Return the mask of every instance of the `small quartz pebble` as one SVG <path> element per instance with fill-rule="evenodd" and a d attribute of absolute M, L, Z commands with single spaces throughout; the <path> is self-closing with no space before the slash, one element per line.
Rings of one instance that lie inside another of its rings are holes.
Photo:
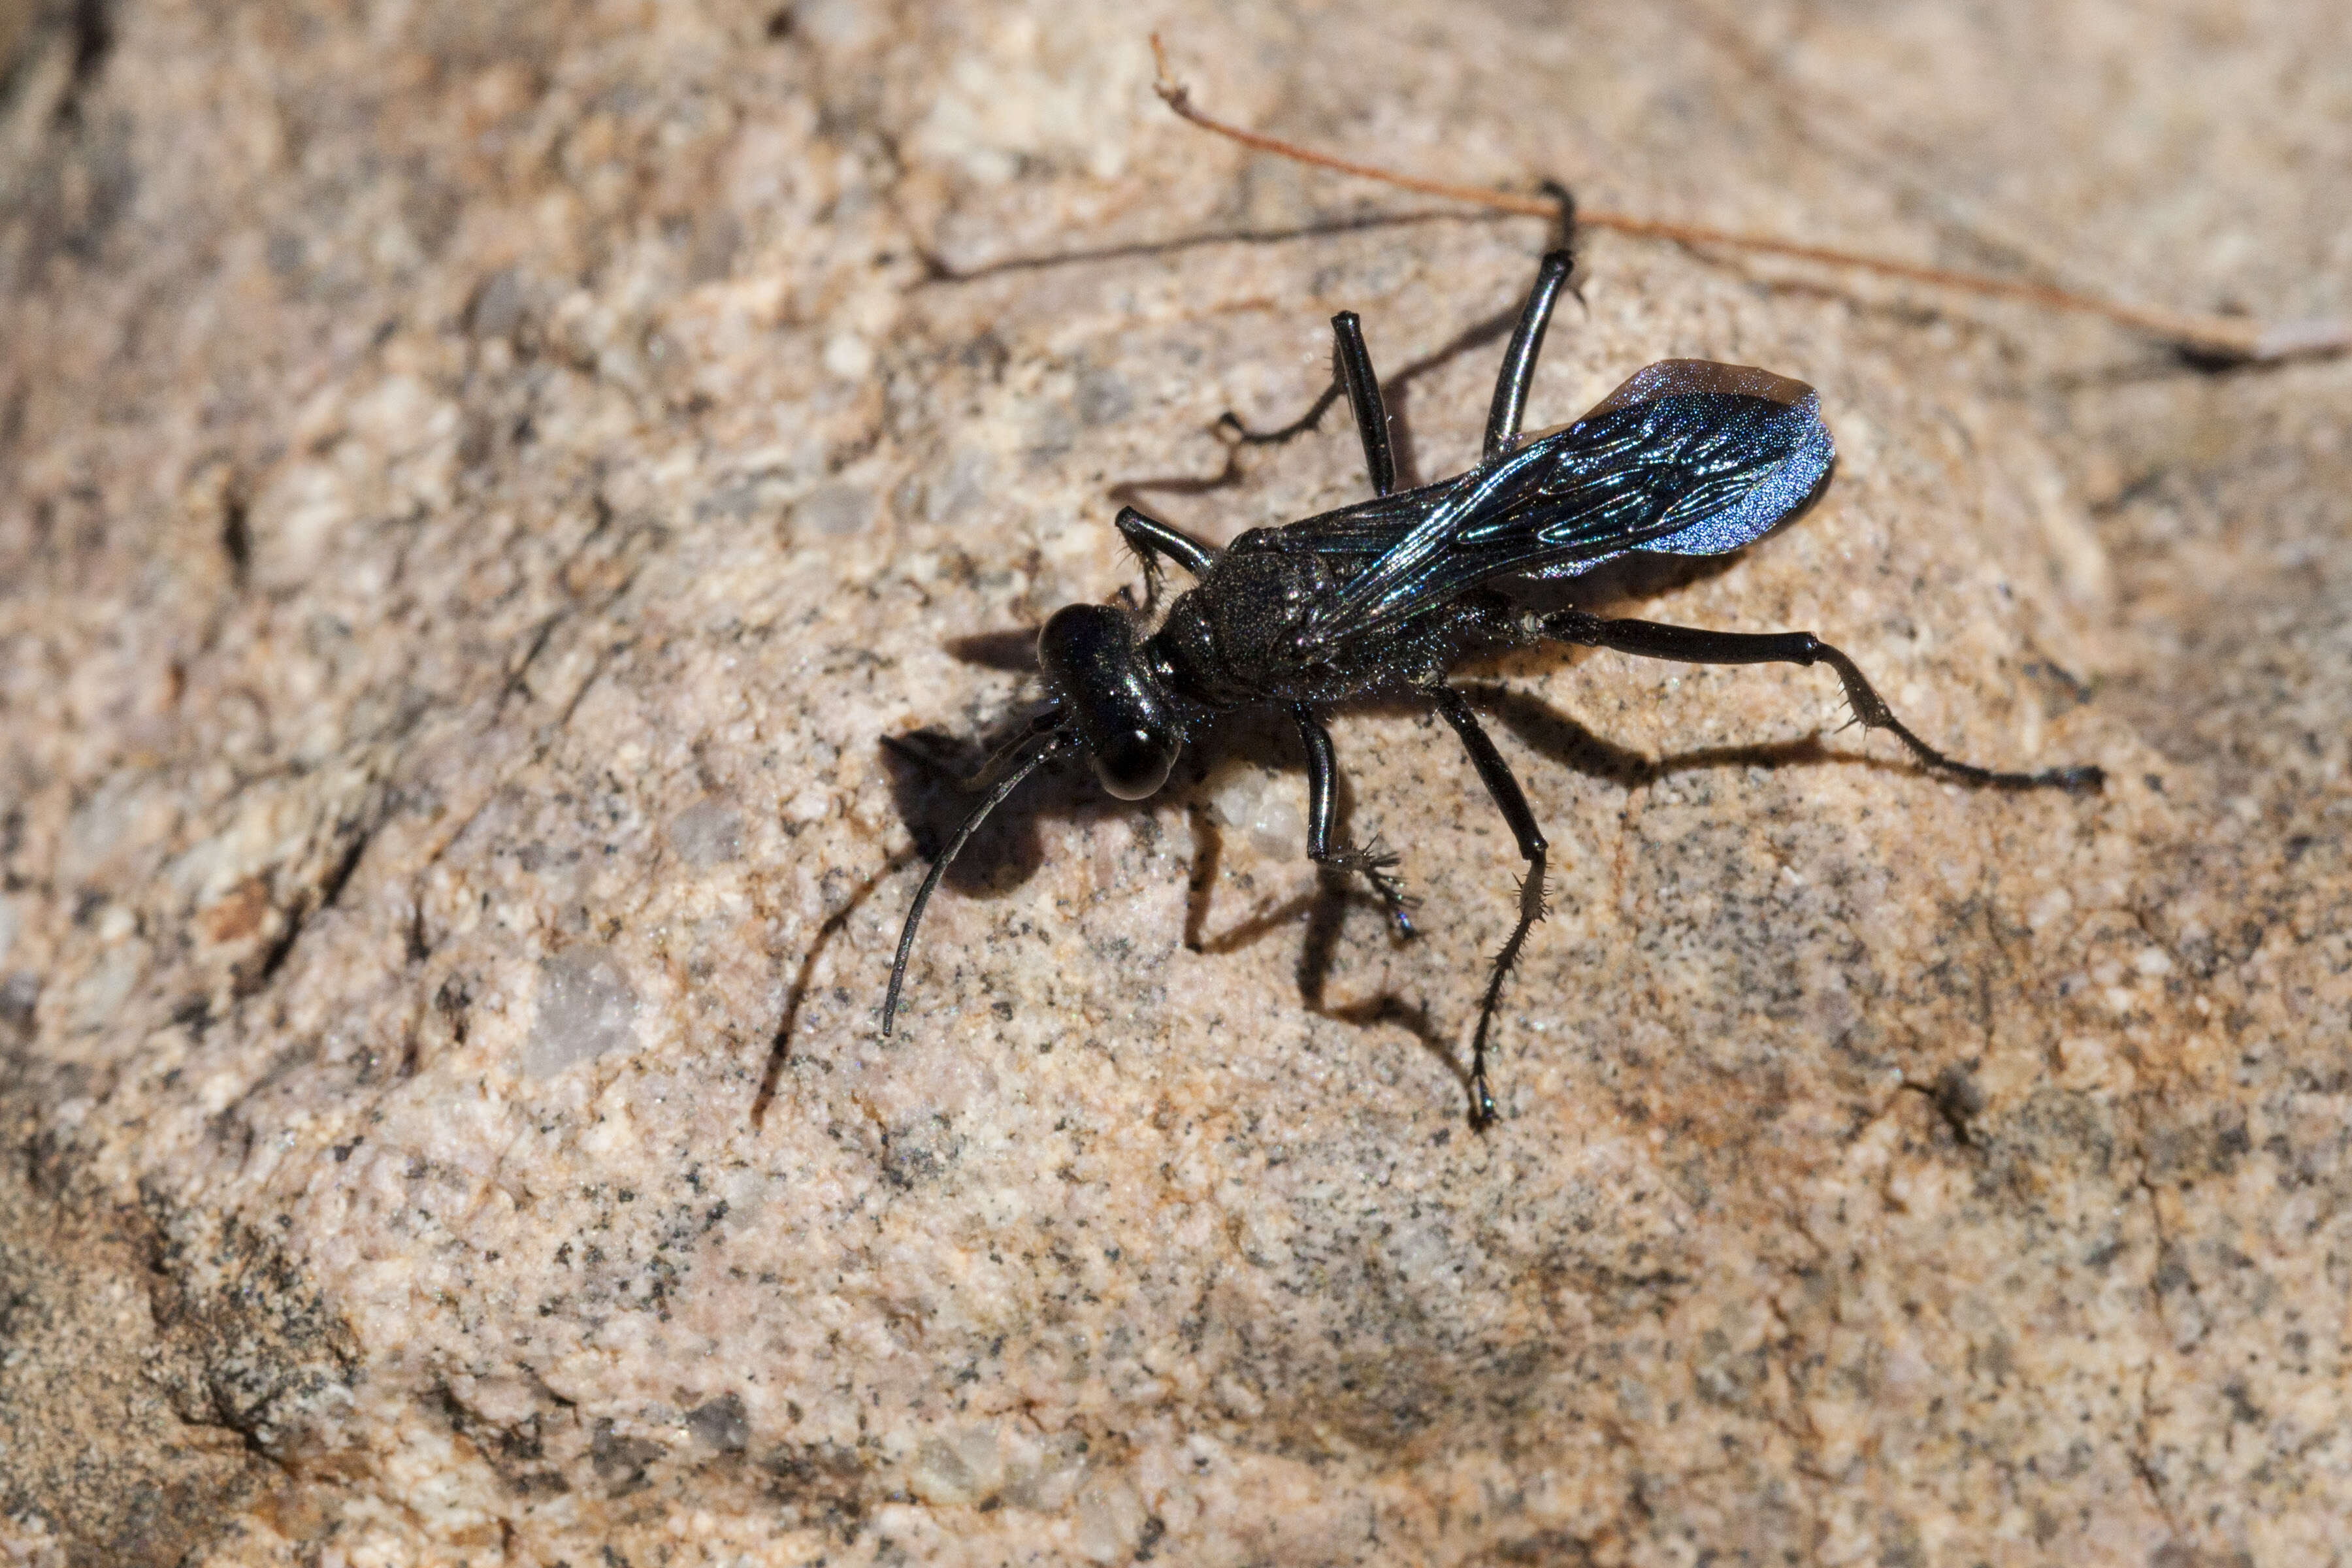
<path fill-rule="evenodd" d="M 600 946 L 572 947 L 541 966 L 535 1016 L 523 1058 L 524 1069 L 535 1077 L 546 1077 L 610 1051 L 633 1047 L 637 995 L 614 954 Z"/>

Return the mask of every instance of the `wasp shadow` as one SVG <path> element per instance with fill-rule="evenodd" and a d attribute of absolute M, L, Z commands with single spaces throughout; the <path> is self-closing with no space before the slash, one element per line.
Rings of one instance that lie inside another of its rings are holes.
<path fill-rule="evenodd" d="M 990 766 L 1003 749 L 1028 730 L 1025 718 L 998 723 L 986 737 L 960 737 L 930 726 L 877 741 L 895 809 L 922 861 L 934 861 L 988 795 Z M 965 896 L 1000 895 L 1024 884 L 1044 861 L 1035 823 L 1045 816 L 1104 815 L 1111 803 L 1073 775 L 1077 770 L 1049 765 L 988 816 L 944 876 L 945 883 Z M 1004 673 L 1033 674 L 1037 670 L 1035 627 L 975 633 L 948 639 L 942 647 L 960 662 Z"/>
<path fill-rule="evenodd" d="M 1184 944 L 1192 952 L 1213 956 L 1238 952 L 1292 927 L 1301 927 L 1295 976 L 1301 1005 L 1310 1013 L 1362 1029 L 1398 1026 L 1410 1033 L 1467 1088 L 1469 1068 L 1424 1005 L 1390 990 L 1342 1004 L 1331 1002 L 1328 990 L 1349 922 L 1369 921 L 1391 942 L 1399 941 L 1386 906 L 1354 872 L 1318 866 L 1305 858 L 1305 841 L 1298 843 L 1298 862 L 1315 872 L 1311 888 L 1260 907 L 1218 931 L 1209 929 L 1227 832 L 1208 797 L 1216 774 L 1231 765 L 1255 766 L 1277 773 L 1305 797 L 1307 759 L 1295 725 L 1271 710 L 1244 710 L 1226 718 L 1201 755 L 1217 760 L 1198 764 L 1189 812 L 1196 852 L 1189 879 Z M 1356 801 L 1349 775 L 1342 770 L 1335 779 L 1334 842 L 1357 842 L 1351 827 Z"/>
<path fill-rule="evenodd" d="M 959 267 L 936 252 L 918 245 L 913 252 L 925 270 L 919 288 L 967 284 L 1001 275 L 1131 259 L 1166 258 L 1193 249 L 1227 245 L 1276 245 L 1354 233 L 1436 225 L 1479 226 L 1511 221 L 1514 215 L 1466 211 L 1457 207 L 1360 213 L 1276 227 L 1223 229 L 1153 240 L 1141 240 L 1009 258 Z"/>
<path fill-rule="evenodd" d="M 850 919 L 885 882 L 907 864 L 910 857 L 904 853 L 891 857 L 881 868 L 855 888 L 847 899 L 820 924 L 815 938 L 803 954 L 786 994 L 781 1018 L 771 1037 L 769 1053 L 750 1109 L 749 1119 L 755 1131 L 763 1128 L 766 1113 L 776 1093 L 802 1015 L 815 984 L 816 969 L 824 954 Z"/>
<path fill-rule="evenodd" d="M 1076 769 L 1049 764 L 1001 805 L 979 826 L 943 877 L 944 883 L 964 897 L 1000 897 L 1024 884 L 1043 864 L 1044 853 L 1036 825 L 1045 818 L 1083 820 L 1108 816 L 1116 805 Z M 996 748 L 929 729 L 883 738 L 878 743 L 895 808 L 921 861 L 934 862 L 990 792 L 972 785 Z"/>
<path fill-rule="evenodd" d="M 951 656 L 965 664 L 1005 673 L 1035 673 L 1039 668 L 1036 653 L 1039 627 L 1027 627 L 979 633 L 949 639 L 943 646 Z"/>
<path fill-rule="evenodd" d="M 1460 688 L 1478 710 L 1491 717 L 1535 754 L 1593 779 L 1629 790 L 1654 784 L 1675 775 L 1716 771 L 1814 766 L 1835 766 L 1931 777 L 1936 775 L 1906 756 L 1885 757 L 1830 748 L 1819 733 L 1787 740 L 1708 746 L 1652 757 L 1613 742 L 1532 694 L 1498 683 L 1483 682 Z"/>

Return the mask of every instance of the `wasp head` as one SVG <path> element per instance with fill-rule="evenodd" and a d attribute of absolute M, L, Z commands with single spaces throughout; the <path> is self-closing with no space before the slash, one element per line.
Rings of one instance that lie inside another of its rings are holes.
<path fill-rule="evenodd" d="M 1182 724 L 1129 617 L 1116 607 L 1073 604 L 1053 614 L 1041 631 L 1038 652 L 1041 667 L 1068 710 L 1104 789 L 1120 800 L 1150 797 L 1164 784 L 1182 744 Z"/>

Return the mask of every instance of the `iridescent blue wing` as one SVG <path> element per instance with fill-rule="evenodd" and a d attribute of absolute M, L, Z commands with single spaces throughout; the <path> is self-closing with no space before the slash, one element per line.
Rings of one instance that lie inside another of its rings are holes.
<path fill-rule="evenodd" d="M 1446 485 L 1352 508 L 1297 525 L 1299 542 L 1327 553 L 1368 558 L 1368 563 L 1312 609 L 1304 634 L 1311 647 L 1385 632 L 1478 584 L 1503 576 L 1559 577 L 1575 574 L 1629 551 L 1710 555 L 1741 548 L 1803 505 L 1827 471 L 1834 452 L 1812 388 L 1761 370 L 1696 361 L 1668 361 L 1645 367 L 1574 425 L 1534 439 Z"/>

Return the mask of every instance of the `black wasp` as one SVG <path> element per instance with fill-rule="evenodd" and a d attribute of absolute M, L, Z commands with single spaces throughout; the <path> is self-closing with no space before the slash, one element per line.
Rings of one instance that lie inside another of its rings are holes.
<path fill-rule="evenodd" d="M 1215 713 L 1262 702 L 1288 708 L 1307 752 L 1309 788 L 1307 855 L 1320 866 L 1362 874 L 1405 936 L 1412 931 L 1392 856 L 1333 843 L 1336 758 L 1320 710 L 1348 699 L 1426 700 L 1457 733 L 1527 863 L 1516 926 L 1494 961 L 1472 1045 L 1472 1122 L 1483 1128 L 1496 1117 L 1486 1063 L 1503 985 L 1544 905 L 1547 842 L 1517 783 L 1462 693 L 1445 683 L 1450 667 L 1471 653 L 1557 642 L 1691 664 L 1828 663 L 1838 674 L 1857 722 L 1891 732 L 1923 764 L 1976 785 L 2096 789 L 2102 771 L 2084 765 L 2030 773 L 1997 772 L 1949 758 L 1906 728 L 1846 654 L 1807 633 L 1741 634 L 1599 616 L 1573 608 L 1539 613 L 1513 599 L 1508 582 L 1570 577 L 1629 552 L 1708 556 L 1744 547 L 1803 505 L 1824 479 L 1834 452 L 1812 388 L 1763 370 L 1692 360 L 1650 364 L 1574 424 L 1521 442 L 1527 393 L 1553 306 L 1573 267 L 1565 248 L 1545 256 L 1502 363 L 1478 466 L 1454 478 L 1398 493 L 1381 395 L 1354 313 L 1335 316 L 1335 384 L 1348 396 L 1364 448 L 1373 499 L 1278 528 L 1252 530 L 1219 551 L 1129 507 L 1115 521 L 1146 566 L 1149 610 L 1163 556 L 1196 580 L 1148 636 L 1124 605 L 1070 605 L 1048 618 L 1037 647 L 1052 700 L 982 772 L 998 782 L 956 831 L 917 892 L 896 954 L 881 1023 L 889 1033 L 920 917 L 944 872 L 982 820 L 1040 766 L 1082 751 L 1110 795 L 1142 800 L 1161 789 L 1182 746 Z"/>

